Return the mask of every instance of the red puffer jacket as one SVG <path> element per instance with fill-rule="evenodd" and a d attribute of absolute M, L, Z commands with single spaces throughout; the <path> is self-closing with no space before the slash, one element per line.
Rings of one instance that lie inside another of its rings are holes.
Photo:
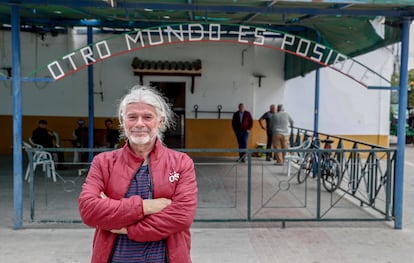
<path fill-rule="evenodd" d="M 92 263 L 106 263 L 110 257 L 116 236 L 108 230 L 128 227 L 128 238 L 140 242 L 166 239 L 169 263 L 191 263 L 190 252 L 191 241 L 190 228 L 195 216 L 197 204 L 197 186 L 193 161 L 188 155 L 164 147 L 158 139 L 150 156 L 150 169 L 154 198 L 170 198 L 173 202 L 160 212 L 144 217 L 142 199 L 138 196 L 124 198 L 131 181 L 141 164 L 144 160 L 135 155 L 126 142 L 124 148 L 99 154 L 93 160 L 87 177 L 79 197 L 79 209 L 82 220 L 87 225 L 96 229 L 93 242 Z M 107 195 L 108 199 L 102 199 L 100 195 L 101 191 Z"/>

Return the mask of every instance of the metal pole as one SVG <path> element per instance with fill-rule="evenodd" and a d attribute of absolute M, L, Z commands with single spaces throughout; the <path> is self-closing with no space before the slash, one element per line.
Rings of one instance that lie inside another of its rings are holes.
<path fill-rule="evenodd" d="M 252 181 L 252 166 L 251 168 L 252 162 L 251 153 L 252 152 L 248 151 L 244 154 L 248 154 L 248 172 L 247 177 L 248 175 L 247 182 L 247 221 L 250 222 L 251 220 L 251 205 L 252 185 L 251 187 Z"/>
<path fill-rule="evenodd" d="M 18 229 L 22 227 L 23 217 L 23 184 L 22 151 L 22 104 L 20 58 L 20 18 L 18 5 L 11 5 L 12 43 L 12 76 L 13 98 L 13 173 L 13 185 L 14 207 L 14 229 Z"/>
<path fill-rule="evenodd" d="M 88 148 L 94 148 L 94 79 L 93 64 L 92 64 L 88 66 L 88 100 L 89 104 L 88 109 Z M 87 41 L 88 45 L 92 48 L 93 38 L 93 27 L 89 26 L 87 28 Z M 88 158 L 89 162 L 91 162 L 93 157 L 93 152 L 89 152 Z"/>
<path fill-rule="evenodd" d="M 405 140 L 406 132 L 405 130 L 406 120 L 407 98 L 408 94 L 408 70 L 409 42 L 410 18 L 403 18 L 402 26 L 401 55 L 399 93 L 398 121 L 397 140 L 397 149 L 395 184 L 395 205 L 394 209 L 395 213 L 394 229 L 402 229 L 403 201 L 403 193 L 404 171 Z"/>
<path fill-rule="evenodd" d="M 320 68 L 318 67 L 315 72 L 315 92 L 314 111 L 314 129 L 313 127 L 314 133 L 314 137 L 319 131 L 319 116 L 320 88 Z M 319 32 L 315 32 L 317 33 L 317 41 L 319 44 L 320 40 L 320 36 Z"/>

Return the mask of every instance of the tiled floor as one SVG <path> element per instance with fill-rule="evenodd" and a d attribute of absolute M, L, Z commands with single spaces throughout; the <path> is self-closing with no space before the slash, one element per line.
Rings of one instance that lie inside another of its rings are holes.
<path fill-rule="evenodd" d="M 358 262 L 363 263 L 411 263 L 414 256 L 414 192 L 414 147 L 407 146 L 406 154 L 404 194 L 404 209 L 403 230 L 397 230 L 393 228 L 393 222 L 290 222 L 283 229 L 280 223 L 241 223 L 208 223 L 198 222 L 193 224 L 192 231 L 192 258 L 194 263 L 222 262 L 275 263 L 329 263 L 333 262 L 350 263 Z M 13 263 L 30 262 L 34 263 L 47 262 L 71 263 L 76 262 L 89 262 L 93 234 L 93 230 L 86 227 L 81 224 L 62 225 L 34 224 L 25 224 L 24 228 L 19 230 L 13 230 L 13 208 L 12 185 L 2 178 L 7 171 L 3 168 L 9 161 L 1 160 L 0 165 L 0 244 L 1 262 Z M 42 192 L 43 196 L 48 193 Z"/>

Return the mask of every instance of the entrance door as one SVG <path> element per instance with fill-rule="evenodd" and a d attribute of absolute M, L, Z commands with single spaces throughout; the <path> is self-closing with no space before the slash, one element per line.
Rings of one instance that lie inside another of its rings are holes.
<path fill-rule="evenodd" d="M 157 88 L 164 96 L 168 98 L 170 104 L 171 104 L 173 112 L 175 113 L 175 122 L 176 124 L 174 129 L 170 129 L 165 132 L 164 137 L 164 143 L 170 148 L 185 148 L 185 82 L 154 82 L 150 82 L 150 86 Z"/>

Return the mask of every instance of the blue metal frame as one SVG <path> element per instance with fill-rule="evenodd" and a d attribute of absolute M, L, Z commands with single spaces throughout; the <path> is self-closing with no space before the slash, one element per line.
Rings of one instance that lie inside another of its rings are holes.
<path fill-rule="evenodd" d="M 198 12 L 202 11 L 207 12 L 228 12 L 251 13 L 255 13 L 270 14 L 274 13 L 285 14 L 296 14 L 319 15 L 330 15 L 377 16 L 406 16 L 413 15 L 413 11 L 409 9 L 395 9 L 385 10 L 381 7 L 386 6 L 386 4 L 372 4 L 379 7 L 376 9 L 346 9 L 349 5 L 345 3 L 341 4 L 333 4 L 328 7 L 330 8 L 292 7 L 269 5 L 265 6 L 227 5 L 202 5 L 190 3 L 184 4 L 150 3 L 138 3 L 119 1 L 118 0 L 116 8 L 125 9 L 142 9 L 147 8 L 155 10 L 168 10 L 183 11 Z M 90 0 L 78 1 L 56 0 L 52 2 L 56 6 L 62 6 L 76 8 L 86 8 L 90 7 L 97 8 L 111 8 L 110 4 L 103 1 Z M 50 4 L 49 1 L 41 0 L 25 0 L 23 4 L 32 5 L 46 5 Z M 10 5 L 10 0 L 0 0 L 0 4 Z"/>
<path fill-rule="evenodd" d="M 395 229 L 402 229 L 403 203 L 403 188 L 404 176 L 405 140 L 406 132 L 405 128 L 406 120 L 406 114 L 408 90 L 408 70 L 409 44 L 409 37 L 410 21 L 408 18 L 404 18 L 402 26 L 401 56 L 400 75 L 400 79 L 399 86 L 400 84 L 399 97 L 399 109 L 398 128 L 397 132 L 398 142 L 397 140 L 398 147 L 396 163 L 395 197 Z"/>
<path fill-rule="evenodd" d="M 257 16 L 263 14 L 278 14 L 283 16 L 294 14 L 306 14 L 292 20 L 295 23 L 320 15 L 355 16 L 369 16 L 374 17 L 378 16 L 393 17 L 414 16 L 414 12 L 412 8 L 412 3 L 400 3 L 393 3 L 400 8 L 391 8 L 385 3 L 370 3 L 368 2 L 360 3 L 360 6 L 369 5 L 369 8 L 352 9 L 353 4 L 346 1 L 331 3 L 325 0 L 325 5 L 318 8 L 310 7 L 303 7 L 303 4 L 296 7 L 294 3 L 290 5 L 279 5 L 275 2 L 252 5 L 244 5 L 237 3 L 229 4 L 225 5 L 221 4 L 205 4 L 201 5 L 188 0 L 187 3 L 158 3 L 154 1 L 146 3 L 139 3 L 120 1 L 116 1 L 116 5 L 114 9 L 125 11 L 125 15 L 128 16 L 128 10 L 137 9 L 149 9 L 166 12 L 172 10 L 180 12 L 184 11 L 188 13 L 188 22 L 195 21 L 193 13 L 204 12 L 206 17 L 211 13 L 217 12 L 222 13 L 245 13 L 246 15 L 237 22 L 240 23 L 249 23 Z M 152 22 L 138 21 L 111 21 L 103 19 L 95 19 L 91 20 L 79 19 L 65 19 L 65 17 L 57 19 L 44 19 L 45 14 L 41 14 L 42 18 L 34 17 L 21 18 L 23 23 L 38 25 L 42 25 L 45 30 L 51 25 L 78 26 L 88 26 L 93 25 L 97 27 L 105 27 L 133 28 L 142 27 L 146 28 L 157 25 L 171 23 L 169 20 Z M 108 9 L 112 9 L 111 5 L 105 1 L 89 0 L 77 1 L 57 0 L 52 3 L 57 7 L 72 8 L 77 12 L 84 12 L 85 17 L 90 17 L 95 15 L 93 13 L 83 10 L 85 8 Z M 47 0 L 27 0 L 19 5 L 26 11 L 33 12 L 33 6 L 46 6 L 50 4 Z M 0 5 L 12 5 L 9 0 L 0 0 Z M 8 23 L 8 16 L 0 16 L 0 22 Z M 292 23 L 292 21 L 283 21 L 288 28 Z M 272 27 L 270 24 L 266 27 Z"/>
<path fill-rule="evenodd" d="M 16 5 L 12 5 L 12 17 L 11 21 L 12 25 L 12 68 L 13 106 L 13 142 L 14 146 L 13 151 L 13 176 L 14 184 L 13 182 L 14 204 L 14 228 L 17 229 L 22 227 L 23 211 L 23 173 L 22 150 L 22 105 L 21 82 L 20 75 L 21 77 L 20 60 L 21 56 L 20 49 L 20 24 L 19 7 Z"/>
<path fill-rule="evenodd" d="M 192 11 L 219 12 L 264 13 L 264 14 L 279 13 L 287 14 L 294 13 L 304 13 L 310 15 L 337 15 L 368 16 L 407 17 L 403 20 L 401 66 L 400 71 L 401 76 L 400 81 L 399 106 L 398 137 L 398 149 L 396 166 L 395 197 L 395 229 L 402 229 L 402 216 L 404 165 L 405 129 L 405 111 L 407 104 L 407 78 L 409 38 L 410 16 L 414 16 L 414 11 L 409 9 L 383 10 L 379 4 L 378 9 L 362 10 L 351 10 L 333 5 L 333 8 L 322 9 L 314 8 L 304 8 L 278 7 L 271 6 L 261 7 L 210 5 L 202 6 L 191 4 L 169 4 L 127 3 L 123 2 L 118 4 L 118 8 L 150 8 L 160 10 Z M 0 5 L 11 5 L 12 41 L 12 60 L 13 66 L 12 70 L 13 102 L 13 139 L 14 147 L 13 151 L 14 203 L 14 228 L 21 228 L 23 215 L 23 196 L 22 147 L 22 118 L 21 83 L 22 81 L 20 69 L 20 31 L 21 19 L 19 13 L 19 4 L 11 3 L 7 0 L 0 0 Z M 93 83 L 93 66 L 88 66 L 89 115 L 89 148 L 93 147 L 94 106 Z M 55 6 L 76 7 L 96 7 L 109 8 L 108 4 L 102 1 L 77 1 L 58 0 L 54 1 Z M 46 5 L 49 1 L 37 0 L 27 0 L 24 4 L 41 5 Z M 92 43 L 92 28 L 88 26 L 88 43 Z M 315 110 L 318 109 L 319 102 L 316 101 L 320 94 L 315 95 Z M 319 83 L 318 71 L 317 77 L 315 81 L 316 89 L 318 89 Z M 38 81 L 49 81 L 46 79 Z M 315 118 L 318 116 L 316 111 Z M 92 152 L 89 157 L 91 158 Z"/>
<path fill-rule="evenodd" d="M 314 126 L 313 130 L 316 135 L 319 131 L 319 115 L 320 87 L 320 68 L 318 67 L 315 71 L 315 88 L 314 115 Z M 317 42 L 319 43 L 321 39 L 320 40 L 320 36 L 319 32 L 315 32 L 317 33 Z"/>
<path fill-rule="evenodd" d="M 88 111 L 88 147 L 90 148 L 94 148 L 94 83 L 93 64 L 92 64 L 88 66 L 88 104 L 89 102 Z M 93 31 L 91 26 L 87 26 L 87 41 L 88 45 L 92 45 L 93 41 Z M 91 162 L 93 157 L 93 152 L 89 152 L 88 157 L 89 162 Z"/>

